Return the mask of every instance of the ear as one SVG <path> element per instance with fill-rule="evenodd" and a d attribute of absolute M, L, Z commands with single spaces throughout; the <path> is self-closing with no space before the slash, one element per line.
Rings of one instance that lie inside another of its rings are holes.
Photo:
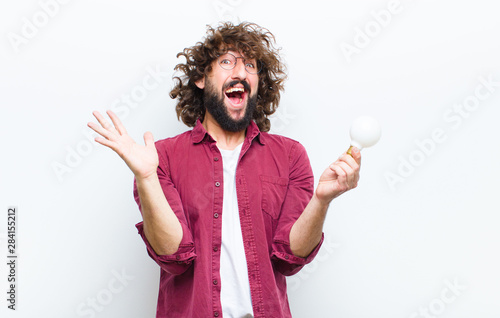
<path fill-rule="evenodd" d="M 195 82 L 195 85 L 200 89 L 204 89 L 205 85 L 205 77 L 204 77 L 199 80 Z"/>

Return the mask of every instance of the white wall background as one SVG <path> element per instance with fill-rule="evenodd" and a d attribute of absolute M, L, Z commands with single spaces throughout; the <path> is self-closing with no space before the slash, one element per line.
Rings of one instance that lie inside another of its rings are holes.
<path fill-rule="evenodd" d="M 374 317 L 399 318 L 422 317 L 485 318 L 500 317 L 500 244 L 499 161 L 500 74 L 499 3 L 487 0 L 441 1 L 382 0 L 336 1 L 253 1 L 233 0 L 185 1 L 132 0 L 110 1 L 27 0 L 0 2 L 1 171 L 0 178 L 0 256 L 0 317 L 154 317 L 160 268 L 149 258 L 133 224 L 142 220 L 132 196 L 132 174 L 116 155 L 109 150 L 87 141 L 92 111 L 119 106 L 121 118 L 134 138 L 141 143 L 144 130 L 152 131 L 156 139 L 170 137 L 188 129 L 176 120 L 173 101 L 168 97 L 177 52 L 203 38 L 206 25 L 225 19 L 255 22 L 273 31 L 289 68 L 289 79 L 280 109 L 273 120 L 273 131 L 301 141 L 308 151 L 316 177 L 349 146 L 348 126 L 355 117 L 366 114 L 378 117 L 384 129 L 380 144 L 363 151 L 362 179 L 358 188 L 333 202 L 325 226 L 327 240 L 317 259 L 289 281 L 289 297 L 294 317 Z M 7 206 L 18 206 L 17 311 L 7 310 Z M 155 89 L 147 90 L 142 86 L 150 68 L 161 72 Z M 125 99 L 132 95 L 138 103 L 126 106 Z M 342 51 L 342 47 L 352 49 L 350 55 Z"/>

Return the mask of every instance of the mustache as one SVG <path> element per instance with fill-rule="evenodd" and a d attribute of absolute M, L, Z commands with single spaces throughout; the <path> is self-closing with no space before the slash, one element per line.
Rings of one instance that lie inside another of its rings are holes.
<path fill-rule="evenodd" d="M 224 87 L 223 91 L 227 90 L 230 87 L 232 87 L 238 84 L 242 84 L 246 92 L 250 93 L 251 91 L 250 85 L 245 81 L 235 80 L 230 82 Z"/>

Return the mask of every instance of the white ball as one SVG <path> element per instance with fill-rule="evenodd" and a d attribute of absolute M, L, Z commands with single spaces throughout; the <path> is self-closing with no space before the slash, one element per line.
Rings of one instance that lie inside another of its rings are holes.
<path fill-rule="evenodd" d="M 381 127 L 378 121 L 371 117 L 367 116 L 363 116 L 355 119 L 352 124 L 350 129 L 351 145 L 356 147 L 360 149 L 373 146 L 378 142 L 381 136 Z"/>

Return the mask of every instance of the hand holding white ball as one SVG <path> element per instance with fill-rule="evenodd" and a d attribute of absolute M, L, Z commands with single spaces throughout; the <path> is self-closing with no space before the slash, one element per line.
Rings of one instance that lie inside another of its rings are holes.
<path fill-rule="evenodd" d="M 378 142 L 381 136 L 381 127 L 378 121 L 371 117 L 367 116 L 363 116 L 355 119 L 352 124 L 350 129 L 351 145 L 346 154 L 351 154 L 351 149 L 355 147 L 361 150 L 361 149 L 373 146 Z"/>

